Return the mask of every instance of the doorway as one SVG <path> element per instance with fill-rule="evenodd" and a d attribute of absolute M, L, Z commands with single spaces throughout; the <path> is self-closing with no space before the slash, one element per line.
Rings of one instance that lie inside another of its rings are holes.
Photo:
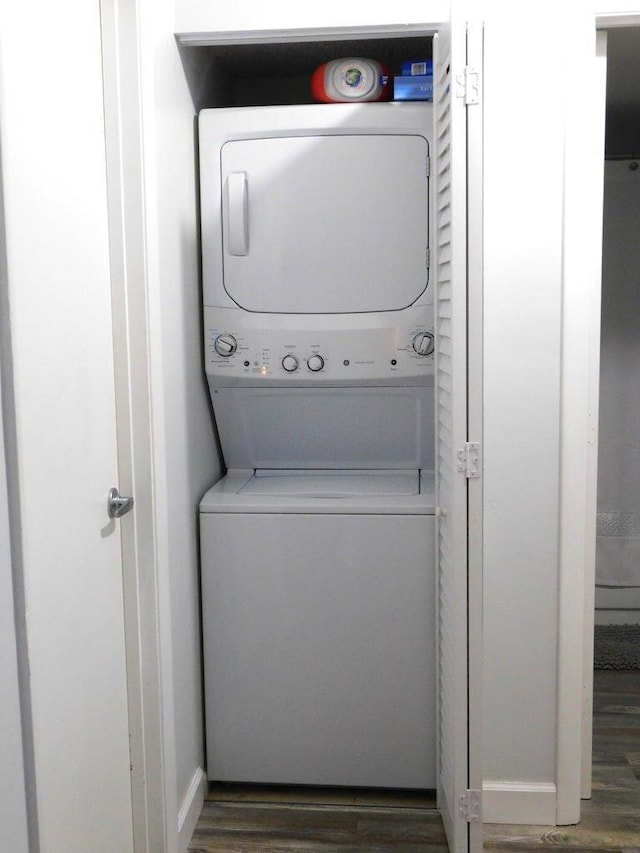
<path fill-rule="evenodd" d="M 601 365 L 600 361 L 603 199 L 605 156 L 605 114 L 607 70 L 607 34 L 639 26 L 640 15 L 594 16 L 584 13 L 572 48 L 571 65 L 583 69 L 584 92 L 572 93 L 567 102 L 565 174 L 563 309 L 563 381 L 561 501 L 561 572 L 559 626 L 558 766 L 558 823 L 576 823 L 580 818 L 579 797 L 590 798 L 592 786 L 593 683 L 594 624 L 596 583 L 596 547 L 598 515 L 598 414 Z M 615 91 L 615 79 L 609 67 L 609 91 Z M 581 709 L 583 726 L 578 734 L 575 722 Z M 580 636 L 583 644 L 581 662 L 577 662 Z M 623 99 L 627 94 L 622 88 L 615 97 Z"/>
<path fill-rule="evenodd" d="M 453 303 L 461 306 L 452 312 L 456 319 L 456 348 L 447 361 L 456 368 L 448 374 L 455 377 L 442 405 L 442 417 L 450 417 L 449 432 L 452 436 L 452 445 L 446 449 L 445 463 L 458 473 L 454 494 L 449 495 L 447 506 L 456 509 L 443 514 L 439 526 L 448 533 L 455 547 L 453 571 L 445 573 L 451 594 L 445 597 L 447 630 L 443 632 L 448 642 L 446 660 L 447 670 L 454 674 L 447 682 L 448 691 L 441 716 L 447 728 L 445 746 L 441 753 L 446 759 L 442 810 L 450 815 L 450 830 L 454 828 L 459 838 L 455 849 L 466 849 L 469 834 L 468 821 L 479 823 L 470 794 L 478 792 L 467 790 L 471 782 L 478 791 L 481 783 L 469 773 L 467 758 L 467 738 L 456 733 L 467 730 L 468 693 L 474 692 L 467 680 L 467 604 L 467 475 L 459 466 L 458 449 L 466 439 L 466 378 L 465 323 L 467 259 L 466 187 L 465 106 L 458 98 L 450 104 L 452 87 L 451 69 L 463 64 L 459 42 L 465 39 L 464 29 L 456 28 L 455 51 L 447 44 L 449 61 L 442 63 L 443 73 L 442 94 L 446 102 L 440 111 L 443 116 L 441 138 L 449 140 L 452 136 L 456 147 L 455 154 L 451 153 L 452 145 L 448 143 L 442 173 L 438 176 L 446 203 L 441 204 L 440 230 L 443 252 L 447 259 L 448 311 Z M 198 38 L 192 44 L 187 37 L 179 40 L 187 81 L 191 72 L 201 70 L 199 51 L 206 51 L 211 64 L 229 62 L 231 54 L 238 55 L 238 44 L 202 44 Z M 264 97 L 264 87 L 251 86 L 249 91 L 245 81 L 242 87 L 235 85 L 226 93 L 213 93 L 222 99 L 223 105 L 244 106 L 261 102 L 257 95 Z M 264 44 L 243 44 L 240 49 L 245 60 L 264 54 Z M 459 210 L 454 223 L 443 218 L 453 209 Z M 478 131 L 481 126 L 481 109 L 475 100 Z M 396 46 L 402 42 L 392 32 L 390 37 Z M 481 674 L 476 666 L 474 676 L 478 682 Z M 456 133 L 451 133 L 452 120 L 457 124 Z M 219 81 L 222 77 L 216 72 L 211 78 Z M 479 489 L 474 489 L 474 494 L 479 500 Z M 199 106 L 214 105 L 198 101 Z M 455 399 L 454 411 L 450 411 L 451 403 Z M 474 515 L 480 524 L 481 513 Z M 478 187 L 479 179 L 475 179 L 474 190 Z M 455 239 L 450 236 L 453 229 L 456 235 Z M 457 248 L 452 254 L 451 243 Z M 449 200 L 455 191 L 452 205 Z M 444 347 L 443 352 L 448 354 L 450 350 Z M 288 58 L 292 56 L 290 44 Z"/>
<path fill-rule="evenodd" d="M 640 479 L 640 464 L 637 403 L 639 399 L 640 351 L 637 341 L 637 318 L 640 307 L 640 294 L 635 281 L 640 252 L 635 235 L 636 222 L 640 213 L 640 124 L 637 105 L 640 100 L 639 70 L 640 27 L 609 30 L 607 37 L 607 68 L 600 359 L 595 615 L 596 633 L 596 665 L 622 668 L 626 664 L 622 656 L 626 640 L 640 629 L 622 630 L 621 625 L 640 625 Z M 598 659 L 600 645 L 602 658 Z"/>
<path fill-rule="evenodd" d="M 605 121 L 605 142 L 599 378 L 598 470 L 596 495 L 594 623 L 594 715 L 591 777 L 594 790 L 605 784 L 625 791 L 637 785 L 634 768 L 628 762 L 639 746 L 628 727 L 639 713 L 636 693 L 640 682 L 640 493 L 638 472 L 640 464 L 638 422 L 635 410 L 640 399 L 640 350 L 637 333 L 640 298 L 637 286 L 637 271 L 640 254 L 635 233 L 640 212 L 640 125 L 637 106 L 640 101 L 639 70 L 640 26 L 608 29 L 606 58 L 607 70 Z M 603 742 L 603 713 L 608 713 L 607 736 Z"/>

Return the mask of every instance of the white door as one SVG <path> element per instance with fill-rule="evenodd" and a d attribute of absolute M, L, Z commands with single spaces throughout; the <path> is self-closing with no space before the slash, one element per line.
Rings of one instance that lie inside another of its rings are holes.
<path fill-rule="evenodd" d="M 107 517 L 107 491 L 118 484 L 104 142 L 99 4 L 76 0 L 53 4 L 38 0 L 26 4 L 2 2 L 3 31 L 0 58 L 0 124 L 6 260 L 10 315 L 2 334 L 10 327 L 12 365 L 4 365 L 12 384 L 11 429 L 5 423 L 11 467 L 9 472 L 19 609 L 21 671 L 29 676 L 22 685 L 30 820 L 41 853 L 127 852 L 133 850 L 120 525 Z"/>
<path fill-rule="evenodd" d="M 233 300 L 248 311 L 284 313 L 342 313 L 399 310 L 414 304 L 429 284 L 426 254 L 428 179 L 425 165 L 429 155 L 428 142 L 419 132 L 424 114 L 418 112 L 414 135 L 372 134 L 312 135 L 287 138 L 227 141 L 220 153 L 223 192 L 224 250 L 224 287 Z M 318 239 L 318 222 L 322 222 L 322 240 Z M 353 286 L 357 282 L 366 282 L 366 287 Z M 400 266 L 404 274 L 395 274 Z"/>
<path fill-rule="evenodd" d="M 438 518 L 437 535 L 438 574 L 439 718 L 438 803 L 452 853 L 481 850 L 480 790 L 472 788 L 469 732 L 479 732 L 479 680 L 476 672 L 470 677 L 468 643 L 470 625 L 478 633 L 482 623 L 475 617 L 482 606 L 479 600 L 469 601 L 469 593 L 473 588 L 470 567 L 476 565 L 480 545 L 468 532 L 468 500 L 482 506 L 470 489 L 465 464 L 474 462 L 474 453 L 463 459 L 469 440 L 469 415 L 481 402 L 469 385 L 468 362 L 468 279 L 472 269 L 468 248 L 470 238 L 468 210 L 468 181 L 475 169 L 467 169 L 467 102 L 475 100 L 478 65 L 474 66 L 467 54 L 466 27 L 453 21 L 450 28 L 443 28 L 436 38 L 434 84 L 436 162 L 435 215 L 437 287 L 436 296 L 436 401 Z M 473 70 L 465 93 L 465 68 Z M 476 402 L 468 406 L 468 393 Z"/>

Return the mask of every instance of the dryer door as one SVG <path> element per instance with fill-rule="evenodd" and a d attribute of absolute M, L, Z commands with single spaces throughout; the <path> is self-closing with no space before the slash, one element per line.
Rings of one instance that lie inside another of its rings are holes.
<path fill-rule="evenodd" d="M 274 313 L 343 313 L 400 310 L 414 303 L 427 288 L 428 207 L 427 142 L 423 136 L 382 134 L 309 136 L 231 141 L 223 145 L 221 160 L 223 197 L 224 287 L 231 298 L 246 311 Z"/>

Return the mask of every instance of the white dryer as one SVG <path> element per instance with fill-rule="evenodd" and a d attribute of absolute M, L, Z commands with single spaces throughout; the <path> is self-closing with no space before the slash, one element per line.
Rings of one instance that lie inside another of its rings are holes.
<path fill-rule="evenodd" d="M 431 104 L 424 103 L 372 103 L 203 110 L 200 114 L 200 165 L 205 367 L 227 468 L 429 468 L 433 457 L 433 302 L 430 281 L 429 198 Z"/>
<path fill-rule="evenodd" d="M 206 495 L 200 506 L 206 723 L 209 779 L 232 781 L 389 787 L 432 787 L 435 783 L 435 559 L 433 541 L 433 316 L 429 245 L 431 104 L 350 104 L 205 110 L 200 115 L 200 141 L 205 367 L 227 473 Z"/>

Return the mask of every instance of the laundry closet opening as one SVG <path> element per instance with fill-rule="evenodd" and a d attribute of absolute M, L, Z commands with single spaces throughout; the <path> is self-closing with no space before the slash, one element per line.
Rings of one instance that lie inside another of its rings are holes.
<path fill-rule="evenodd" d="M 297 36 L 237 34 L 179 36 L 178 45 L 198 120 L 203 310 L 203 358 L 223 460 L 224 476 L 212 485 L 200 504 L 201 571 L 207 770 L 211 798 L 436 808 L 436 597 L 434 459 L 433 192 L 433 107 L 410 78 L 426 77 L 432 61 L 432 35 L 403 26 L 397 30 Z M 319 102 L 311 81 L 320 66 L 342 63 L 342 74 L 381 75 L 375 82 L 388 88 L 380 102 Z"/>

